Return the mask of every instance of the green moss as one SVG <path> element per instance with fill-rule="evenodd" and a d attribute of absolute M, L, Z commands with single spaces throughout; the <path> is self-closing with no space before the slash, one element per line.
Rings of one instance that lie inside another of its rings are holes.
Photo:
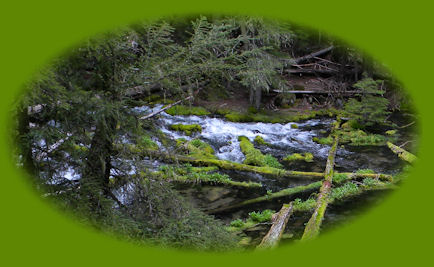
<path fill-rule="evenodd" d="M 332 181 L 334 182 L 332 183 L 337 183 L 337 184 L 349 179 L 348 175 L 347 174 L 339 173 L 334 173 Z"/>
<path fill-rule="evenodd" d="M 297 153 L 294 153 L 286 156 L 283 160 L 288 161 L 293 161 L 302 160 L 308 162 L 313 162 L 313 154 L 308 152 L 306 153 L 301 154 Z"/>
<path fill-rule="evenodd" d="M 172 130 L 185 132 L 184 133 L 189 136 L 193 133 L 196 132 L 200 132 L 202 131 L 202 127 L 200 125 L 196 124 L 187 125 L 179 124 L 172 124 L 174 125 L 170 125 L 170 129 Z"/>
<path fill-rule="evenodd" d="M 239 136 L 238 139 L 240 142 L 240 148 L 244 155 L 245 155 L 245 159 L 243 162 L 244 164 L 265 167 L 280 168 L 284 168 L 283 167 L 272 155 L 263 155 L 260 150 L 256 149 L 252 143 L 251 143 L 247 137 L 243 136 Z"/>
<path fill-rule="evenodd" d="M 232 122 L 251 122 L 253 121 L 251 117 L 247 114 L 244 114 L 236 112 L 229 112 L 231 113 L 227 113 L 225 116 L 226 119 Z"/>
<path fill-rule="evenodd" d="M 291 129 L 298 129 L 299 128 L 297 124 L 291 124 Z"/>
<path fill-rule="evenodd" d="M 223 116 L 228 114 L 232 112 L 231 111 L 230 109 L 220 108 L 218 109 L 214 112 L 216 115 L 223 115 Z"/>
<path fill-rule="evenodd" d="M 192 107 L 180 105 L 176 105 L 166 110 L 166 113 L 172 115 L 195 115 L 200 116 L 207 115 L 212 114 L 204 108 L 202 107 L 196 107 L 192 106 Z"/>
<path fill-rule="evenodd" d="M 333 137 L 331 136 L 327 136 L 329 137 L 323 138 L 313 137 L 312 140 L 314 142 L 325 145 L 332 145 L 333 143 Z"/>
<path fill-rule="evenodd" d="M 258 136 L 255 137 L 254 142 L 258 144 L 258 145 L 262 145 L 271 146 L 271 144 L 265 141 L 262 137 L 258 135 Z"/>
<path fill-rule="evenodd" d="M 387 136 L 388 135 L 391 136 L 396 134 L 397 132 L 397 130 L 389 130 L 385 132 Z"/>
<path fill-rule="evenodd" d="M 176 147 L 180 147 L 188 141 L 184 138 L 180 138 L 176 140 Z"/>
<path fill-rule="evenodd" d="M 188 151 L 188 154 L 194 157 L 199 158 L 207 158 L 216 159 L 216 157 L 214 154 L 215 152 L 212 147 L 208 144 L 204 142 L 199 139 L 194 139 L 186 143 L 186 147 Z"/>
<path fill-rule="evenodd" d="M 258 113 L 258 110 L 253 106 L 249 106 L 247 112 L 248 110 L 248 113 L 254 114 Z"/>

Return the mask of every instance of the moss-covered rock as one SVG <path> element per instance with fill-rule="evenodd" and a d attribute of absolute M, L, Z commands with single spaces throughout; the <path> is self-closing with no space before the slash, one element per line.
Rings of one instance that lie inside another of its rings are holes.
<path fill-rule="evenodd" d="M 202 131 L 202 127 L 200 125 L 196 124 L 187 125 L 179 124 L 174 124 L 169 126 L 171 130 L 180 131 L 184 132 L 187 136 L 191 136 L 192 133 L 196 132 L 200 132 Z"/>
<path fill-rule="evenodd" d="M 202 107 L 190 106 L 192 107 L 181 105 L 176 105 L 170 108 L 165 111 L 166 113 L 172 115 L 193 115 L 202 116 L 211 114 L 209 111 Z"/>
<path fill-rule="evenodd" d="M 262 145 L 271 146 L 271 144 L 265 141 L 262 137 L 258 135 L 258 136 L 255 137 L 254 142 L 259 145 Z"/>
<path fill-rule="evenodd" d="M 291 129 L 298 129 L 299 128 L 297 124 L 291 124 L 290 128 L 291 126 Z"/>
<path fill-rule="evenodd" d="M 245 159 L 243 162 L 244 164 L 265 167 L 281 168 L 283 167 L 273 156 L 269 155 L 263 155 L 260 150 L 254 148 L 254 146 L 247 137 L 243 136 L 239 136 L 238 139 L 240 142 L 240 148 L 244 155 L 245 155 Z"/>
<path fill-rule="evenodd" d="M 177 147 L 182 149 L 189 155 L 195 158 L 200 159 L 217 159 L 217 158 L 214 154 L 215 152 L 213 148 L 208 144 L 199 139 L 194 139 L 190 141 L 187 141 L 187 140 L 183 138 L 179 138 L 178 140 L 177 138 Z"/>
<path fill-rule="evenodd" d="M 283 160 L 288 161 L 293 161 L 302 160 L 308 162 L 313 162 L 313 154 L 308 152 L 306 153 L 301 154 L 297 153 L 294 153 L 286 156 Z"/>
<path fill-rule="evenodd" d="M 331 145 L 333 142 L 333 138 L 330 136 L 329 136 L 325 138 L 323 137 L 324 138 L 313 137 L 312 140 L 314 142 L 325 145 Z"/>

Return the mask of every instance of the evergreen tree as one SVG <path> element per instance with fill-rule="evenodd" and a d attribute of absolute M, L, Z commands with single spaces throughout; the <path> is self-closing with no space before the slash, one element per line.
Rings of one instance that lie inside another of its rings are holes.
<path fill-rule="evenodd" d="M 381 96 L 385 93 L 381 86 L 384 81 L 378 80 L 374 80 L 371 78 L 364 78 L 356 83 L 353 87 L 361 91 L 361 99 L 360 101 L 352 97 L 345 105 L 345 110 L 347 114 L 350 118 L 355 120 L 364 125 L 370 126 L 376 123 L 381 124 L 385 122 L 387 115 L 391 112 L 388 112 L 388 100 Z"/>

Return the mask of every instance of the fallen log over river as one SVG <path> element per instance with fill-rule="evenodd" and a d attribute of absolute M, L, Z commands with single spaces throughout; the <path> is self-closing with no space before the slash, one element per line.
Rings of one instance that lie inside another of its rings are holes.
<path fill-rule="evenodd" d="M 387 142 L 388 147 L 392 150 L 392 152 L 398 155 L 398 157 L 410 163 L 414 163 L 417 159 L 417 157 L 413 154 L 405 150 L 400 147 L 395 145 L 390 142 Z"/>
<path fill-rule="evenodd" d="M 327 206 L 329 202 L 329 195 L 331 191 L 332 187 L 333 173 L 334 169 L 335 157 L 339 140 L 339 136 L 335 134 L 334 138 L 334 142 L 329 152 L 325 172 L 325 177 L 320 189 L 320 191 L 316 203 L 316 207 L 313 213 L 311 218 L 306 225 L 305 230 L 301 239 L 303 241 L 312 239 L 316 237 L 319 233 L 320 228 Z"/>
<path fill-rule="evenodd" d="M 289 218 L 293 211 L 293 205 L 292 201 L 289 205 L 284 204 L 281 209 L 274 218 L 273 223 L 270 229 L 261 242 L 257 247 L 257 249 L 266 249 L 275 247 L 279 244 L 278 243 L 282 236 Z"/>

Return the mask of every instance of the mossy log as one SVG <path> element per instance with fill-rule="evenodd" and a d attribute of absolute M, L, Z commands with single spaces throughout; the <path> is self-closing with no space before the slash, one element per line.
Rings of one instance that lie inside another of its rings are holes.
<path fill-rule="evenodd" d="M 320 228 L 327 206 L 329 202 L 329 195 L 331 191 L 332 182 L 333 178 L 333 174 L 335 159 L 336 152 L 339 141 L 339 136 L 335 134 L 333 146 L 330 149 L 326 165 L 325 171 L 325 175 L 316 203 L 316 207 L 312 215 L 305 228 L 303 235 L 301 239 L 303 241 L 314 239 L 319 233 Z"/>
<path fill-rule="evenodd" d="M 200 177 L 196 177 L 193 179 L 187 176 L 173 176 L 165 179 L 170 182 L 175 182 L 188 184 L 195 183 L 205 184 L 216 185 L 224 185 L 237 187 L 250 188 L 255 188 L 262 187 L 262 184 L 253 182 L 243 182 L 235 181 L 227 179 L 223 180 L 211 180 L 203 179 Z"/>
<path fill-rule="evenodd" d="M 348 192 L 344 195 L 332 198 L 329 200 L 329 204 L 334 204 L 340 201 L 345 201 L 352 198 L 360 195 L 366 192 L 386 190 L 392 190 L 397 188 L 396 183 L 400 181 L 395 180 L 392 182 L 384 182 L 386 183 L 380 182 L 375 185 L 369 185 L 371 186 L 365 185 L 359 186 L 357 190 L 350 192 Z M 316 206 L 316 200 L 310 203 L 309 199 L 306 201 L 301 201 L 297 203 L 297 199 L 295 202 L 293 208 L 293 213 L 298 212 L 306 212 L 314 210 Z M 254 224 L 241 228 L 240 231 L 244 231 L 253 227 L 255 227 L 259 224 Z M 331 190 L 336 190 L 340 188 L 335 188 Z M 309 202 L 308 204 L 305 202 Z"/>
<path fill-rule="evenodd" d="M 388 147 L 392 150 L 392 152 L 396 154 L 402 159 L 410 163 L 414 163 L 417 159 L 417 157 L 413 154 L 405 150 L 400 147 L 395 145 L 390 142 L 387 142 Z"/>
<path fill-rule="evenodd" d="M 270 201 L 274 199 L 284 197 L 289 197 L 301 193 L 312 191 L 320 188 L 323 182 L 319 181 L 305 185 L 297 186 L 285 189 L 259 197 L 251 199 L 232 205 L 212 210 L 207 211 L 207 213 L 214 214 L 219 213 L 238 208 L 248 205 L 262 202 L 266 201 Z M 339 181 L 339 183 L 350 180 L 360 178 L 370 178 L 383 180 L 389 182 L 393 180 L 393 178 L 391 175 L 383 174 L 369 174 L 347 173 L 338 173 L 346 176 L 344 180 Z"/>
<path fill-rule="evenodd" d="M 273 223 L 270 229 L 261 242 L 257 247 L 257 249 L 266 249 L 276 247 L 282 236 L 288 221 L 292 213 L 293 209 L 293 204 L 292 202 L 288 205 L 284 204 L 281 209 L 273 219 L 272 218 Z"/>
<path fill-rule="evenodd" d="M 315 172 L 291 171 L 270 167 L 265 167 L 253 166 L 234 162 L 225 160 L 221 160 L 209 158 L 197 158 L 189 156 L 180 155 L 172 154 L 165 152 L 158 151 L 152 150 L 142 150 L 137 152 L 143 156 L 149 156 L 155 158 L 159 158 L 166 161 L 175 162 L 187 162 L 197 166 L 216 166 L 222 169 L 242 171 L 251 172 L 262 174 L 278 176 L 283 177 L 293 177 L 309 179 L 314 179 L 321 178 L 325 175 L 323 173 Z"/>
<path fill-rule="evenodd" d="M 311 191 L 320 188 L 322 183 L 323 182 L 319 181 L 317 182 L 311 183 L 307 185 L 298 186 L 289 188 L 287 188 L 283 190 L 263 196 L 252 199 L 247 200 L 240 203 L 228 206 L 213 210 L 207 211 L 207 213 L 212 214 L 218 213 L 245 206 L 251 204 L 257 203 L 265 201 L 269 201 L 273 199 L 288 196 L 294 195 L 299 193 Z"/>

